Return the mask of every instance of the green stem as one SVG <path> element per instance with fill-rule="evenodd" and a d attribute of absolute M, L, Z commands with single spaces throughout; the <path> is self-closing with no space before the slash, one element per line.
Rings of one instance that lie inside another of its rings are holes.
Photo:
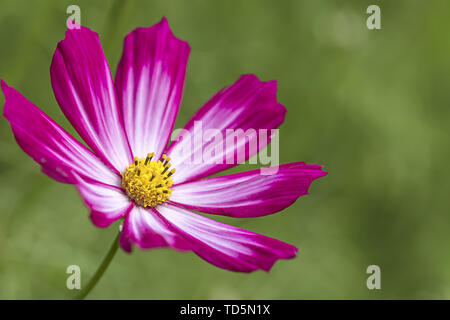
<path fill-rule="evenodd" d="M 120 232 L 119 232 L 114 241 L 109 251 L 101 264 L 94 275 L 89 282 L 81 291 L 77 298 L 81 300 L 85 298 L 95 286 L 100 279 L 103 275 L 116 253 L 119 246 L 119 242 Z"/>

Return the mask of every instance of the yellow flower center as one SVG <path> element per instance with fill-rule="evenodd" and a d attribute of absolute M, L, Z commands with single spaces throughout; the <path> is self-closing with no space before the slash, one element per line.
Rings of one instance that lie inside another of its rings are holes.
<path fill-rule="evenodd" d="M 166 202 L 172 191 L 170 188 L 173 184 L 171 176 L 175 173 L 175 169 L 169 170 L 171 164 L 169 163 L 170 158 L 165 155 L 163 155 L 161 160 L 152 160 L 154 153 L 149 153 L 145 159 L 135 157 L 135 161 L 127 167 L 124 173 L 122 173 L 122 187 L 134 202 L 144 207 L 154 207 L 162 203 Z"/>

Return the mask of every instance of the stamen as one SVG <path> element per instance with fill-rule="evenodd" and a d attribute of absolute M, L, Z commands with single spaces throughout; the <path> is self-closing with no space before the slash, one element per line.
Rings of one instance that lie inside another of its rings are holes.
<path fill-rule="evenodd" d="M 163 163 L 163 166 L 166 166 L 169 162 L 171 159 L 170 157 L 167 157 Z"/>
<path fill-rule="evenodd" d="M 122 174 L 122 187 L 128 195 L 135 203 L 144 207 L 154 207 L 162 203 L 166 202 L 172 191 L 170 188 L 173 184 L 172 178 L 169 177 L 176 171 L 173 169 L 167 173 L 172 164 L 169 163 L 170 158 L 165 155 L 163 155 L 161 160 L 152 160 L 154 157 L 154 152 L 148 153 L 146 159 L 134 157 L 134 162 L 128 166 Z"/>
<path fill-rule="evenodd" d="M 148 153 L 145 161 L 145 165 L 149 164 L 147 163 L 150 162 L 154 155 L 153 151 L 152 153 Z"/>
<path fill-rule="evenodd" d="M 167 175 L 167 176 L 164 177 L 164 180 L 168 178 L 176 172 L 176 169 L 175 168 L 171 170 Z"/>

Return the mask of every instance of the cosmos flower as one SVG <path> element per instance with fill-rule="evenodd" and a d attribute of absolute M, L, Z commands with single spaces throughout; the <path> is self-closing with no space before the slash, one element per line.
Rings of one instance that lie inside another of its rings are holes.
<path fill-rule="evenodd" d="M 76 139 L 17 91 L 2 80 L 1 85 L 5 98 L 4 115 L 9 122 L 17 142 L 26 153 L 42 166 L 43 173 L 60 182 L 75 185 L 90 210 L 90 218 L 95 226 L 103 228 L 122 218 L 123 226 L 119 240 L 120 246 L 130 253 L 134 244 L 143 249 L 169 247 L 180 250 L 189 250 L 216 266 L 233 271 L 249 272 L 259 269 L 268 271 L 277 260 L 291 258 L 297 254 L 297 247 L 275 239 L 215 221 L 192 211 L 234 217 L 256 217 L 275 213 L 294 203 L 299 196 L 306 194 L 313 180 L 326 174 L 319 166 L 297 162 L 280 165 L 276 174 L 264 175 L 258 170 L 213 177 L 207 177 L 237 165 L 236 163 L 193 163 L 187 160 L 191 155 L 185 139 L 176 139 L 169 145 L 170 137 L 181 101 L 188 58 L 190 51 L 188 43 L 175 37 L 169 27 L 166 18 L 150 28 L 137 28 L 125 37 L 123 51 L 114 82 L 96 32 L 84 27 L 67 30 L 64 40 L 58 44 L 50 68 L 52 86 L 58 103 L 67 118 L 89 148 Z M 202 106 L 185 125 L 185 132 L 192 132 L 196 121 L 202 122 L 204 129 L 213 128 L 225 133 L 225 129 L 276 129 L 284 121 L 286 110 L 276 99 L 276 81 L 263 82 L 253 75 L 244 75 L 233 84 L 221 90 Z M 246 155 L 246 160 L 267 145 L 268 140 Z M 224 157 L 235 154 L 236 150 L 232 148 L 223 151 Z"/>

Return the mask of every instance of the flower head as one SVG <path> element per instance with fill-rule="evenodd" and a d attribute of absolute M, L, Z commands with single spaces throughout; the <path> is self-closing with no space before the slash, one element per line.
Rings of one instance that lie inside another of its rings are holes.
<path fill-rule="evenodd" d="M 122 187 L 130 198 L 137 204 L 144 207 L 155 207 L 167 201 L 172 192 L 171 188 L 173 184 L 171 176 L 175 173 L 175 168 L 169 171 L 170 165 L 169 160 L 171 159 L 164 154 L 161 160 L 152 160 L 154 153 L 149 153 L 145 159 L 135 158 L 134 163 L 130 164 L 122 175 Z"/>
<path fill-rule="evenodd" d="M 325 175 L 320 166 L 298 162 L 281 165 L 275 174 L 263 175 L 258 170 L 207 178 L 214 174 L 237 165 L 224 160 L 237 154 L 237 146 L 227 146 L 213 156 L 212 161 L 196 162 L 189 161 L 197 150 L 191 144 L 217 151 L 218 142 L 177 139 L 168 145 L 181 100 L 187 63 L 190 50 L 188 43 L 178 39 L 171 32 L 167 21 L 164 17 L 161 22 L 151 27 L 135 29 L 125 38 L 123 52 L 114 81 L 96 33 L 85 27 L 67 30 L 65 39 L 58 44 L 50 68 L 52 86 L 57 100 L 63 112 L 89 148 L 84 146 L 16 90 L 1 81 L 1 85 L 5 98 L 4 115 L 8 120 L 17 141 L 24 151 L 40 164 L 44 173 L 57 181 L 75 185 L 89 208 L 92 222 L 99 227 L 107 227 L 119 219 L 124 219 L 119 245 L 129 253 L 134 243 L 141 248 L 169 247 L 181 250 L 190 250 L 216 266 L 230 270 L 248 272 L 259 269 L 269 270 L 276 260 L 295 257 L 298 248 L 281 241 L 212 220 L 189 210 L 234 217 L 255 217 L 275 213 L 294 203 L 298 197 L 307 193 L 310 183 L 315 179 Z M 195 133 L 195 123 L 201 122 L 204 130 L 215 130 L 224 135 L 228 129 L 275 130 L 284 120 L 286 109 L 276 100 L 276 81 L 263 82 L 253 75 L 244 75 L 233 84 L 221 90 L 202 106 L 185 125 L 184 132 Z M 247 160 L 268 144 L 270 139 L 254 144 L 256 137 L 251 136 L 243 142 Z"/>

